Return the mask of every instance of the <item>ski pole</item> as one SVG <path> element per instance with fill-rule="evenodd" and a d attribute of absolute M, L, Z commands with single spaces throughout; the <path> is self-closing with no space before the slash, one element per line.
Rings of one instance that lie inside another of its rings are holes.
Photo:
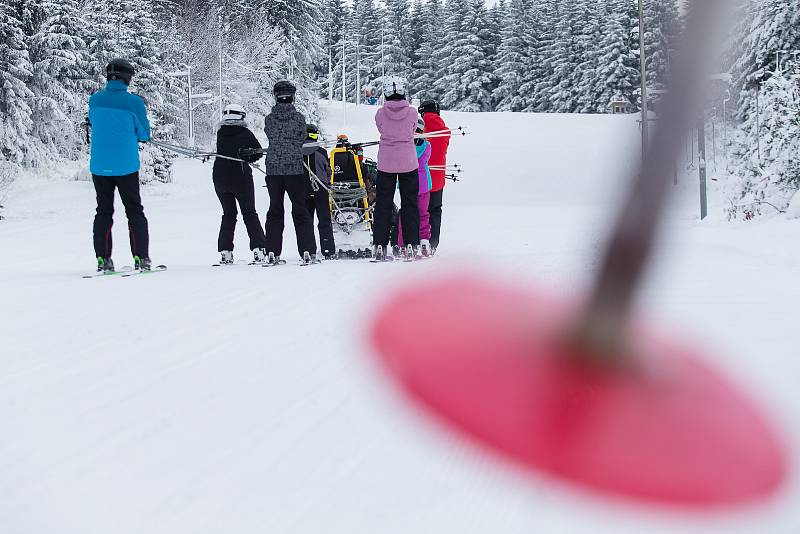
<path fill-rule="evenodd" d="M 243 159 L 224 155 L 213 152 L 203 152 L 187 147 L 160 142 L 151 139 L 149 143 L 159 148 L 194 159 L 198 159 L 204 162 L 212 158 L 220 158 L 232 161 L 243 163 L 248 165 L 252 168 L 257 170 L 266 176 L 266 172 L 258 166 Z"/>

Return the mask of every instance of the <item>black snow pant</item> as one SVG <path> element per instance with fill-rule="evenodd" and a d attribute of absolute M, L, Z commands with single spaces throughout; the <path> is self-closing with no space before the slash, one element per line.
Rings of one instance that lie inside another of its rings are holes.
<path fill-rule="evenodd" d="M 381 245 L 385 248 L 389 243 L 392 221 L 392 210 L 395 191 L 399 182 L 400 195 L 401 199 L 400 216 L 402 223 L 405 244 L 419 245 L 419 238 L 420 218 L 418 201 L 419 183 L 418 169 L 404 173 L 386 173 L 379 170 L 377 174 L 377 192 L 374 215 L 374 245 Z"/>
<path fill-rule="evenodd" d="M 313 222 L 305 203 L 305 182 L 308 178 L 303 175 L 275 175 L 265 177 L 270 199 L 270 204 L 265 222 L 266 245 L 267 252 L 271 252 L 278 256 L 282 253 L 284 222 L 284 198 L 287 193 L 292 204 L 292 214 L 296 235 L 299 255 L 303 257 L 303 252 L 307 251 L 312 255 L 316 254 L 316 244 L 313 227 Z"/>
<path fill-rule="evenodd" d="M 105 176 L 93 175 L 93 182 L 95 187 L 97 202 L 97 208 L 93 226 L 94 248 L 97 257 L 112 258 L 112 232 L 114 208 L 114 192 L 118 189 L 127 216 L 131 250 L 133 255 L 142 258 L 149 258 L 149 239 L 148 222 L 145 216 L 140 195 L 139 173 L 135 172 L 124 176 Z"/>
<path fill-rule="evenodd" d="M 430 200 L 429 207 L 431 230 L 431 236 L 430 243 L 432 247 L 437 248 L 439 244 L 441 226 L 443 197 L 443 188 L 442 190 L 430 192 Z"/>
<path fill-rule="evenodd" d="M 320 190 L 306 197 L 306 207 L 311 217 L 312 226 L 315 212 L 318 220 L 318 229 L 320 246 L 319 250 L 324 253 L 327 252 L 332 254 L 336 252 L 331 218 L 329 194 L 320 187 Z"/>
<path fill-rule="evenodd" d="M 221 204 L 223 211 L 218 239 L 218 251 L 232 251 L 234 247 L 234 237 L 237 220 L 237 201 L 248 233 L 251 250 L 265 248 L 266 244 L 265 236 L 256 210 L 253 177 L 244 176 L 231 179 L 218 180 L 214 182 L 215 191 Z"/>

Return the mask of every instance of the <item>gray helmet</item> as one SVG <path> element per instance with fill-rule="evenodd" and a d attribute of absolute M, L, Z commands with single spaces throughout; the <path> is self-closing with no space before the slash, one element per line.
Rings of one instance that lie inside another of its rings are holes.
<path fill-rule="evenodd" d="M 292 102 L 296 93 L 296 87 L 289 81 L 284 80 L 276 83 L 273 89 L 273 93 L 276 99 L 280 102 Z"/>

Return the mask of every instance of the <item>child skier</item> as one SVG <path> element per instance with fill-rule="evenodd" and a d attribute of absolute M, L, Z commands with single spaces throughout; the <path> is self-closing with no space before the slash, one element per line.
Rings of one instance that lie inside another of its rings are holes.
<path fill-rule="evenodd" d="M 237 201 L 249 236 L 250 246 L 254 256 L 254 262 L 260 263 L 265 260 L 265 236 L 256 209 L 252 170 L 248 164 L 222 158 L 216 158 L 213 169 L 213 181 L 215 190 L 222 206 L 223 212 L 218 239 L 218 250 L 221 255 L 220 264 L 233 264 L 234 233 L 237 220 Z M 241 156 L 242 149 L 262 149 L 254 135 L 247 127 L 245 121 L 246 113 L 240 104 L 229 104 L 225 109 L 217 134 L 217 153 L 226 156 L 243 159 L 249 163 L 253 163 L 261 158 L 262 154 Z"/>
<path fill-rule="evenodd" d="M 305 187 L 306 175 L 303 163 L 302 147 L 307 135 L 305 117 L 295 109 L 294 102 L 296 87 L 288 81 L 280 81 L 274 85 L 273 93 L 276 99 L 276 103 L 271 112 L 265 119 L 265 132 L 269 142 L 266 154 L 266 182 L 270 199 L 270 204 L 265 223 L 266 246 L 269 265 L 286 263 L 280 259 L 283 241 L 284 219 L 284 201 L 287 193 L 292 203 L 292 216 L 295 228 L 298 250 L 304 264 L 315 262 L 316 246 L 312 220 L 305 205 Z"/>
<path fill-rule="evenodd" d="M 446 157 L 449 146 L 450 138 L 449 132 L 443 135 L 430 138 L 431 148 L 431 154 L 429 165 L 438 168 L 431 171 L 432 185 L 428 210 L 430 214 L 431 235 L 430 239 L 431 253 L 434 253 L 439 245 L 442 213 L 443 191 L 446 181 L 445 177 Z M 437 132 L 448 132 L 448 128 L 441 117 L 439 104 L 433 100 L 424 100 L 418 109 L 424 121 L 426 134 Z"/>
<path fill-rule="evenodd" d="M 316 146 L 304 146 L 302 150 L 305 163 L 306 181 L 306 206 L 313 221 L 314 214 L 317 214 L 320 249 L 325 259 L 330 259 L 334 257 L 336 252 L 330 210 L 330 195 L 326 187 L 330 187 L 331 171 L 328 154 L 324 147 Z M 318 127 L 312 124 L 307 124 L 307 142 L 312 143 L 318 141 L 320 133 Z M 314 176 L 323 184 L 316 183 Z"/>
<path fill-rule="evenodd" d="M 415 139 L 416 152 L 418 160 L 418 170 L 419 186 L 418 203 L 420 215 L 419 233 L 421 254 L 426 257 L 431 254 L 430 239 L 431 235 L 430 214 L 428 211 L 432 181 L 431 180 L 431 172 L 429 168 L 429 161 L 431 153 L 431 143 L 423 138 Z M 397 220 L 397 237 L 395 241 L 396 246 L 401 249 L 405 246 L 403 236 L 403 229 L 402 220 Z M 416 132 L 420 135 L 423 131 L 425 126 L 423 120 L 419 118 Z"/>
<path fill-rule="evenodd" d="M 374 216 L 374 230 L 375 260 L 380 261 L 386 260 L 386 249 L 389 242 L 391 228 L 393 200 L 398 181 L 401 199 L 400 217 L 405 231 L 406 257 L 413 258 L 416 254 L 414 250 L 419 244 L 419 225 L 420 221 L 418 199 L 419 183 L 418 164 L 414 141 L 414 136 L 419 115 L 406 99 L 406 90 L 405 81 L 399 78 L 389 78 L 384 83 L 384 94 L 387 102 L 376 114 L 375 121 L 380 134 L 380 141 L 378 157 L 377 193 Z"/>

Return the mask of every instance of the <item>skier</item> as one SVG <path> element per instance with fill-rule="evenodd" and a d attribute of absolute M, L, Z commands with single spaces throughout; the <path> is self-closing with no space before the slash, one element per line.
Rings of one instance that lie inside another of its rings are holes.
<path fill-rule="evenodd" d="M 320 249 L 325 259 L 334 258 L 336 250 L 331 219 L 330 195 L 326 187 L 330 187 L 331 171 L 328 154 L 324 147 L 314 146 L 304 146 L 302 150 L 305 162 L 307 180 L 305 180 L 306 186 L 306 206 L 312 219 L 312 226 L 315 211 L 317 216 L 320 245 Z M 316 125 L 307 124 L 307 141 L 311 143 L 318 141 L 320 132 Z M 314 174 L 323 185 L 314 182 Z M 312 183 L 317 186 L 316 191 Z"/>
<path fill-rule="evenodd" d="M 386 259 L 386 251 L 390 236 L 394 193 L 399 181 L 401 202 L 400 215 L 405 232 L 406 252 L 407 259 L 412 259 L 416 254 L 415 249 L 419 244 L 419 227 L 420 223 L 418 199 L 419 185 L 418 163 L 414 141 L 414 136 L 419 115 L 406 99 L 406 88 L 404 79 L 391 77 L 384 84 L 384 95 L 387 103 L 376 113 L 375 121 L 380 134 L 380 140 L 378 156 L 377 191 L 374 228 L 375 260 L 382 261 Z"/>
<path fill-rule="evenodd" d="M 357 156 L 361 166 L 362 174 L 367 192 L 369 205 L 374 205 L 376 194 L 376 187 L 375 185 L 377 173 L 377 163 L 371 159 L 365 158 L 363 146 L 359 145 L 355 146 Z"/>
<path fill-rule="evenodd" d="M 431 235 L 430 215 L 428 208 L 430 197 L 430 192 L 432 183 L 431 178 L 431 172 L 429 168 L 429 161 L 431 153 L 431 143 L 423 138 L 415 139 L 416 152 L 418 160 L 418 180 L 419 186 L 418 203 L 420 215 L 419 231 L 420 241 L 420 249 L 422 256 L 428 257 L 431 253 L 430 240 Z M 398 220 L 396 224 L 397 235 L 395 241 L 396 246 L 401 249 L 404 247 L 403 228 L 402 220 Z M 421 117 L 418 121 L 416 133 L 421 134 L 425 126 Z"/>
<path fill-rule="evenodd" d="M 114 59 L 106 67 L 107 84 L 105 89 L 92 95 L 89 100 L 88 120 L 91 127 L 91 145 L 90 168 L 96 193 L 97 208 L 93 226 L 94 246 L 98 272 L 115 272 L 112 257 L 112 233 L 115 189 L 119 190 L 128 221 L 130 244 L 136 270 L 150 271 L 148 222 L 141 202 L 139 178 L 140 163 L 138 143 L 150 141 L 150 129 L 145 101 L 140 97 L 127 91 L 135 72 L 133 65 L 124 59 Z"/>
<path fill-rule="evenodd" d="M 253 252 L 254 262 L 259 263 L 265 261 L 266 251 L 265 236 L 256 209 L 252 170 L 249 164 L 217 157 L 213 169 L 213 181 L 215 190 L 222 206 L 223 212 L 218 240 L 218 250 L 221 255 L 220 264 L 233 264 L 234 233 L 237 220 L 237 201 L 249 236 L 250 248 Z M 245 156 L 241 155 L 242 149 L 261 149 L 260 144 L 245 122 L 246 113 L 242 106 L 237 104 L 229 104 L 225 108 L 217 134 L 217 153 L 226 156 L 243 159 L 251 164 L 261 158 L 262 154 L 249 155 Z"/>
<path fill-rule="evenodd" d="M 293 104 L 296 91 L 295 86 L 287 81 L 281 81 L 275 84 L 273 92 L 277 102 L 265 120 L 265 132 L 269 142 L 266 154 L 266 182 L 270 199 L 270 204 L 265 223 L 266 247 L 269 265 L 284 263 L 280 258 L 282 247 L 284 224 L 284 198 L 287 193 L 292 203 L 292 214 L 297 240 L 298 251 L 304 264 L 313 263 L 316 253 L 316 245 L 313 228 L 313 223 L 305 204 L 305 173 L 303 163 L 302 147 L 306 138 L 306 121 L 302 114 L 298 112 Z"/>
<path fill-rule="evenodd" d="M 438 168 L 431 171 L 432 185 L 428 210 L 430 214 L 431 235 L 430 242 L 432 255 L 439 245 L 441 225 L 443 198 L 443 191 L 446 180 L 445 176 L 446 158 L 450 140 L 450 135 L 447 126 L 441 117 L 439 104 L 434 100 L 424 100 L 418 108 L 425 125 L 424 133 L 428 133 L 448 131 L 445 135 L 430 138 L 431 148 L 431 154 L 429 165 Z"/>

